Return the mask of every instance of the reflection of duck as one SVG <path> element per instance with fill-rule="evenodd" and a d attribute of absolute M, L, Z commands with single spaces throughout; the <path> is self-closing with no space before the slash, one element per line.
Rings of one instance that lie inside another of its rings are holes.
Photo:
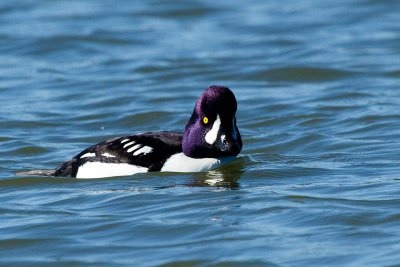
<path fill-rule="evenodd" d="M 226 188 L 233 189 L 239 189 L 240 185 L 238 181 L 244 172 L 244 168 L 246 159 L 243 157 L 239 157 L 239 158 L 217 169 L 202 173 L 197 173 L 193 174 L 194 181 L 188 186 L 209 186 Z"/>
<path fill-rule="evenodd" d="M 232 160 L 238 155 L 242 148 L 242 140 L 236 124 L 235 114 L 237 109 L 236 98 L 230 89 L 220 86 L 210 86 L 199 98 L 196 103 L 191 117 L 187 123 L 183 134 L 174 132 L 155 132 L 115 138 L 90 147 L 86 149 L 53 171 L 32 171 L 21 174 L 27 174 L 84 178 L 95 178 L 131 175 L 137 173 L 156 171 L 175 172 L 199 172 L 217 168 L 222 164 Z"/>

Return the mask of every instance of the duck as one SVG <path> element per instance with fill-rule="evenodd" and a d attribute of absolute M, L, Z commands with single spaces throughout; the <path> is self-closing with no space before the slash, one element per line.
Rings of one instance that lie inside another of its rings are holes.
<path fill-rule="evenodd" d="M 27 174 L 37 174 L 55 177 L 68 177 L 84 179 L 124 176 L 130 176 L 138 173 L 155 172 L 202 172 L 215 169 L 226 163 L 235 159 L 241 151 L 243 145 L 236 118 L 237 102 L 234 94 L 228 87 L 213 85 L 205 89 L 196 102 L 192 114 L 186 124 L 183 133 L 171 131 L 149 132 L 113 138 L 88 147 L 53 170 L 39 171 L 31 171 Z"/>

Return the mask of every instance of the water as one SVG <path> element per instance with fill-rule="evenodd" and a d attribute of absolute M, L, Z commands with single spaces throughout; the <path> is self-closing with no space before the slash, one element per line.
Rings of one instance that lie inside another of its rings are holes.
<path fill-rule="evenodd" d="M 302 1 L 290 2 L 253 0 L 249 1 L 51 1 L 0 1 L 0 222 L 0 265 L 98 266 L 395 266 L 400 264 L 400 156 L 399 151 L 400 129 L 400 66 L 399 1 L 360 0 L 356 1 Z M 207 173 L 187 174 L 166 174 L 154 173 L 110 179 L 80 180 L 16 176 L 16 171 L 54 168 L 86 147 L 111 137 L 147 131 L 182 130 L 201 91 L 210 84 L 228 85 L 236 94 L 239 106 L 237 117 L 244 144 L 240 158 L 222 169 Z"/>

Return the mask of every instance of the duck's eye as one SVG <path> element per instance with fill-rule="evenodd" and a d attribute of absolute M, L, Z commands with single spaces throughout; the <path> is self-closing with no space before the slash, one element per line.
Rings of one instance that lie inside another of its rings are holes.
<path fill-rule="evenodd" d="M 209 121 L 208 117 L 203 117 L 203 122 L 204 124 L 208 124 Z"/>

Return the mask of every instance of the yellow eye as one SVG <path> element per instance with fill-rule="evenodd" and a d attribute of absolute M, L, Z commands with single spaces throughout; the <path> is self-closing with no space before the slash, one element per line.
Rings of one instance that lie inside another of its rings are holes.
<path fill-rule="evenodd" d="M 209 121 L 207 117 L 203 117 L 203 122 L 204 124 L 208 124 L 208 120 Z"/>

